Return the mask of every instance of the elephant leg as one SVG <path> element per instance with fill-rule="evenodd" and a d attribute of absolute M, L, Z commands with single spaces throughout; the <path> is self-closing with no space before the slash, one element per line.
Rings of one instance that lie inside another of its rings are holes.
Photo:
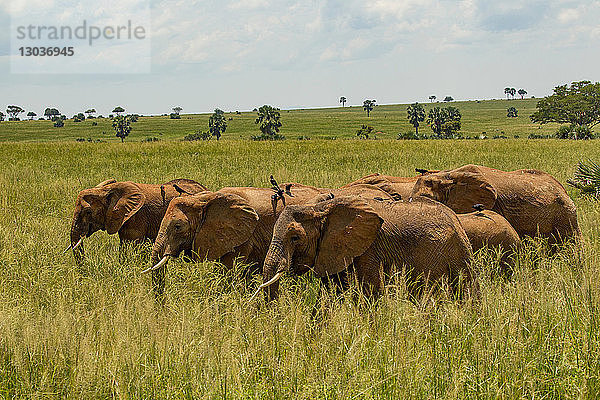
<path fill-rule="evenodd" d="M 335 274 L 331 275 L 320 278 L 323 285 L 328 289 L 332 286 L 335 288 L 336 295 L 339 296 L 343 294 L 349 287 L 348 269 Z"/>
<path fill-rule="evenodd" d="M 354 264 L 356 277 L 365 297 L 377 297 L 383 293 L 384 284 L 383 277 L 383 270 L 382 266 L 375 257 L 372 257 L 367 254 L 355 259 Z"/>

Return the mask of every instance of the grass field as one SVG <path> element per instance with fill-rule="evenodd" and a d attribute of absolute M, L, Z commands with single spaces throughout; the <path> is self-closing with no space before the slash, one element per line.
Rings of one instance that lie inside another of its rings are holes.
<path fill-rule="evenodd" d="M 404 176 L 412 175 L 414 168 L 449 168 L 472 162 L 504 169 L 539 168 L 554 174 L 562 183 L 572 174 L 578 159 L 600 159 L 600 149 L 594 142 L 509 140 L 498 141 L 396 141 L 320 140 L 265 143 L 232 140 L 200 143 L 0 143 L 0 285 L 0 398 L 250 398 L 255 399 L 486 398 L 598 398 L 600 394 L 600 242 L 600 205 L 569 190 L 575 201 L 586 241 L 583 258 L 576 258 L 567 251 L 551 257 L 539 252 L 534 243 L 523 253 L 512 280 L 491 279 L 492 256 L 480 255 L 475 263 L 481 274 L 482 298 L 478 304 L 449 302 L 442 298 L 416 305 L 408 300 L 401 284 L 374 304 L 336 301 L 325 295 L 316 314 L 312 311 L 321 295 L 318 283 L 308 275 L 298 280 L 284 279 L 281 300 L 269 306 L 247 302 L 252 292 L 236 274 L 209 263 L 185 263 L 180 260 L 169 264 L 166 307 L 155 306 L 148 277 L 140 274 L 148 255 L 130 248 L 125 261 L 118 262 L 118 238 L 99 232 L 86 242 L 87 263 L 77 269 L 70 254 L 61 254 L 68 242 L 69 219 L 77 192 L 108 178 L 153 183 L 180 177 L 193 178 L 215 189 L 227 185 L 268 186 L 269 173 L 280 179 L 333 188 L 372 171 Z M 0 124 L 5 139 L 7 124 Z"/>
<path fill-rule="evenodd" d="M 281 110 L 283 126 L 281 133 L 289 139 L 295 139 L 301 136 L 313 138 L 345 138 L 356 137 L 356 132 L 362 124 L 369 124 L 381 133 L 376 136 L 380 138 L 395 139 L 400 132 L 410 132 L 415 130 L 407 121 L 406 104 L 376 106 L 370 117 L 358 106 L 341 108 L 294 110 Z M 480 136 L 484 131 L 488 137 L 501 136 L 526 138 L 531 133 L 547 135 L 555 132 L 558 127 L 554 124 L 541 126 L 531 123 L 529 117 L 536 109 L 537 99 L 525 99 L 523 100 L 501 100 L 454 102 L 450 104 L 460 109 L 462 116 L 462 135 L 469 137 Z M 115 136 L 109 119 L 95 119 L 77 123 L 67 119 L 63 128 L 53 128 L 51 121 L 34 121 L 4 122 L 0 123 L 0 141 L 42 141 L 86 139 L 108 141 L 120 141 Z M 208 113 L 198 115 L 182 115 L 181 120 L 172 120 L 164 116 L 142 117 L 133 126 L 133 130 L 127 141 L 138 142 L 147 138 L 156 138 L 162 140 L 181 140 L 185 135 L 208 129 Z M 223 139 L 247 139 L 260 133 L 255 124 L 256 112 L 246 112 L 237 114 L 233 111 L 226 114 L 228 127 Z M 519 112 L 519 118 L 506 118 L 507 107 L 515 106 Z M 425 104 L 426 110 L 434 106 L 447 106 L 448 104 L 437 103 L 433 104 Z M 432 134 L 430 129 L 424 122 L 420 131 Z M 98 126 L 92 126 L 93 121 L 98 122 Z"/>

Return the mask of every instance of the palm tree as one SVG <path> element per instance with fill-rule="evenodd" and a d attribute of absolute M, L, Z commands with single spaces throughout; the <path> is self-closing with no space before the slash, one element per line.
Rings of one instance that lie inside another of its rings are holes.
<path fill-rule="evenodd" d="M 408 119 L 409 121 L 415 128 L 416 135 L 418 136 L 418 132 L 419 124 L 425 120 L 425 111 L 423 106 L 417 102 L 416 103 L 409 105 L 407 109 Z"/>
<path fill-rule="evenodd" d="M 346 101 L 347 103 L 347 101 L 346 97 L 342 96 L 343 97 L 340 97 L 339 101 L 342 105 L 344 108 Z"/>
<path fill-rule="evenodd" d="M 371 116 L 370 115 L 370 113 L 373 109 L 375 105 L 376 100 L 365 100 L 363 104 L 363 108 L 367 113 L 367 117 Z"/>
<path fill-rule="evenodd" d="M 522 100 L 524 97 L 527 93 L 527 91 L 521 88 L 521 89 L 518 90 L 518 93 L 521 97 Z"/>
<path fill-rule="evenodd" d="M 600 166 L 589 159 L 587 162 L 579 162 L 577 170 L 574 175 L 574 179 L 567 180 L 568 184 L 579 189 L 584 193 L 591 194 L 597 198 L 600 197 Z"/>

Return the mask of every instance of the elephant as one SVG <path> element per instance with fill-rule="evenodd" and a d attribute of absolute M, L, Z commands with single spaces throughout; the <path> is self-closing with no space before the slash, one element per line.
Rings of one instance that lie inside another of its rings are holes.
<path fill-rule="evenodd" d="M 501 263 L 502 270 L 512 269 L 514 266 L 514 253 L 520 248 L 521 242 L 520 238 L 516 231 L 504 217 L 494 211 L 481 209 L 476 204 L 477 211 L 465 214 L 457 214 L 458 218 L 468 237 L 474 252 L 483 248 L 498 249 L 502 252 Z"/>
<path fill-rule="evenodd" d="M 154 244 L 151 258 L 153 266 L 142 272 L 152 272 L 152 278 L 155 295 L 160 296 L 164 291 L 164 278 L 166 264 L 171 257 L 177 257 L 183 251 L 192 251 L 192 258 L 220 262 L 229 267 L 233 266 L 235 259 L 239 258 L 246 264 L 252 265 L 251 270 L 261 268 L 271 239 L 274 224 L 281 211 L 285 206 L 282 202 L 273 202 L 273 189 L 248 187 L 226 187 L 214 192 L 205 192 L 189 196 L 183 196 L 172 200 L 160 225 L 157 239 Z M 293 183 L 283 185 L 286 189 L 285 204 L 293 204 L 305 202 L 324 192 L 317 188 Z"/>
<path fill-rule="evenodd" d="M 459 214 L 471 212 L 474 205 L 478 204 L 503 216 L 521 237 L 527 236 L 547 238 L 550 244 L 556 244 L 571 238 L 579 239 L 581 235 L 577 220 L 576 207 L 561 184 L 549 174 L 535 169 L 526 169 L 507 172 L 483 166 L 469 164 L 453 170 L 442 171 L 420 177 L 415 184 L 411 195 L 412 199 L 424 196 L 442 202 Z"/>
<path fill-rule="evenodd" d="M 205 186 L 195 181 L 187 179 L 176 179 L 161 185 L 145 184 L 126 181 L 118 182 L 114 178 L 103 182 L 92 188 L 82 190 L 77 197 L 70 230 L 70 245 L 66 251 L 72 249 L 77 263 L 83 261 L 84 253 L 83 240 L 99 230 L 104 230 L 109 234 L 119 233 L 121 249 L 126 242 L 138 243 L 145 240 L 152 240 L 156 238 L 161 221 L 171 200 L 182 193 L 195 193 L 208 190 Z"/>
<path fill-rule="evenodd" d="M 432 171 L 421 169 L 415 169 L 422 175 L 411 177 L 398 177 L 376 173 L 365 176 L 341 187 L 342 190 L 356 185 L 367 184 L 376 186 L 394 196 L 398 199 L 402 199 L 407 200 L 412 193 L 413 188 L 419 177 L 428 174 L 437 172 L 439 171 Z"/>
<path fill-rule="evenodd" d="M 240 258 L 243 263 L 251 265 L 250 272 L 262 271 L 262 266 L 270 244 L 275 223 L 282 210 L 289 205 L 307 203 L 315 198 L 333 196 L 331 193 L 343 193 L 340 189 L 334 190 L 313 187 L 295 183 L 281 185 L 286 188 L 285 195 L 286 203 L 276 203 L 274 207 L 272 202 L 273 190 L 264 188 L 240 187 L 227 187 L 215 192 L 206 192 L 191 196 L 183 196 L 172 201 L 161 224 L 158 236 L 154 244 L 151 258 L 153 266 L 143 272 L 152 272 L 155 295 L 160 296 L 164 291 L 164 268 L 170 257 L 177 257 L 184 250 L 192 250 L 193 257 L 201 260 L 218 261 L 231 268 L 235 259 Z M 344 191 L 353 195 L 392 200 L 391 196 L 378 188 L 370 185 L 357 185 Z"/>
<path fill-rule="evenodd" d="M 338 281 L 337 275 L 350 271 L 356 276 L 366 294 L 379 295 L 385 286 L 380 269 L 387 275 L 393 272 L 393 267 L 399 268 L 406 266 L 412 281 L 426 285 L 446 277 L 455 285 L 460 274 L 469 288 L 476 289 L 476 279 L 470 268 L 471 244 L 455 213 L 443 204 L 424 198 L 411 202 L 368 199 L 355 196 L 329 196 L 311 204 L 287 206 L 277 220 L 263 269 L 263 282 L 256 293 L 264 288 L 268 301 L 277 298 L 280 278 L 287 272 L 298 276 L 311 270 L 324 281 L 328 279 Z"/>

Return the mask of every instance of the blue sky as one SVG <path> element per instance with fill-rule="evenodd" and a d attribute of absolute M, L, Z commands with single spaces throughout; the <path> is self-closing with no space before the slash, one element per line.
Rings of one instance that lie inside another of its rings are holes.
<path fill-rule="evenodd" d="M 0 107 L 14 103 L 39 113 L 47 106 L 55 106 L 68 115 L 93 107 L 105 115 L 118 104 L 130 111 L 143 114 L 167 113 L 173 106 L 182 106 L 185 112 L 207 112 L 217 107 L 227 110 L 248 110 L 263 104 L 270 104 L 283 108 L 336 106 L 340 96 L 346 96 L 351 104 L 360 104 L 365 98 L 376 99 L 380 104 L 425 101 L 433 93 L 440 98 L 450 95 L 457 99 L 502 98 L 504 87 L 524 88 L 532 95 L 539 97 L 550 94 L 554 86 L 576 80 L 599 80 L 600 2 L 560 0 L 538 1 L 494 1 L 372 0 L 368 2 L 351 0 L 258 0 L 152 1 L 150 34 L 152 50 L 151 74 L 10 74 L 10 20 L 32 8 L 47 7 L 56 11 L 83 4 L 70 0 L 11 0 L 0 0 L 0 26 L 8 27 L 0 37 Z M 121 0 L 122 7 L 139 5 L 139 0 Z M 103 1 L 90 2 L 90 12 Z"/>

